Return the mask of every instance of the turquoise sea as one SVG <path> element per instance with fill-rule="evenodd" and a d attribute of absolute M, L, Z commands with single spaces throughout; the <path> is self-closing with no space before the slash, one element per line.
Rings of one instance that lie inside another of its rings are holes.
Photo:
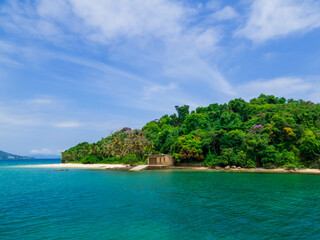
<path fill-rule="evenodd" d="M 308 175 L 264 174 L 178 171 L 155 171 L 133 172 L 98 170 L 69 169 L 69 171 L 54 171 L 54 169 L 24 168 L 17 165 L 60 162 L 58 160 L 0 160 L 0 239 L 165 239 L 320 239 L 320 176 Z"/>

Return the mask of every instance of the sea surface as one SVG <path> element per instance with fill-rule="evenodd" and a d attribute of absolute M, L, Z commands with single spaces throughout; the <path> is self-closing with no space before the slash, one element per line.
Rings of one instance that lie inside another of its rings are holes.
<path fill-rule="evenodd" d="M 69 169 L 68 171 L 54 171 L 56 169 L 16 167 L 20 165 L 54 163 L 61 161 L 57 160 L 0 160 L 0 239 L 78 239 L 221 239 L 320 239 L 320 175 L 267 174 L 178 171 L 153 171 L 133 172 L 102 170 Z"/>

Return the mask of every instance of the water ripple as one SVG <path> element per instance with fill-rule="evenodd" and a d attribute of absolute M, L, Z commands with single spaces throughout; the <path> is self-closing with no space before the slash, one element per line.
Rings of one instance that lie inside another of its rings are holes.
<path fill-rule="evenodd" d="M 108 171 L 72 170 L 65 172 L 53 172 L 22 168 L 4 168 L 0 167 L 0 239 L 320 239 L 320 185 L 319 176 L 268 174 L 249 174 L 202 172 L 149 171 L 136 173 Z"/>

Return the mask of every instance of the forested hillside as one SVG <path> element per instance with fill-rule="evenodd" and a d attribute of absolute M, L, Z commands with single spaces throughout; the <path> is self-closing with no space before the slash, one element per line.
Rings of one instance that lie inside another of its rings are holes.
<path fill-rule="evenodd" d="M 32 157 L 21 156 L 12 154 L 2 151 L 0 151 L 0 159 L 32 159 Z"/>
<path fill-rule="evenodd" d="M 82 143 L 62 153 L 62 162 L 72 162 L 95 163 L 99 162 L 110 163 L 128 163 L 133 164 L 145 161 L 148 153 L 161 153 L 172 154 L 178 162 L 200 162 L 208 166 L 220 166 L 233 165 L 243 167 L 258 167 L 273 168 L 277 167 L 296 168 L 308 167 L 313 168 L 320 168 L 320 105 L 305 101 L 281 98 L 270 95 L 261 94 L 258 98 L 254 98 L 247 102 L 240 98 L 232 100 L 227 104 L 211 104 L 206 107 L 199 107 L 190 113 L 188 105 L 176 106 L 176 114 L 163 116 L 159 119 L 149 122 L 140 130 L 132 130 L 128 128 L 124 128 L 94 144 Z"/>

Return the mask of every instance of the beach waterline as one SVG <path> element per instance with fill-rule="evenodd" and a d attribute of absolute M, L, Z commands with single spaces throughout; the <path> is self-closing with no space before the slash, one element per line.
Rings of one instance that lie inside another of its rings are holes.
<path fill-rule="evenodd" d="M 294 174 L 309 174 L 320 175 L 320 169 L 292 169 L 290 170 L 283 168 L 268 169 L 264 168 L 230 168 L 226 169 L 219 167 L 219 169 L 208 167 L 181 167 L 177 166 L 143 165 L 133 166 L 126 164 L 92 164 L 70 163 L 53 163 L 51 164 L 43 164 L 21 165 L 16 167 L 37 168 L 55 168 L 66 169 L 70 168 L 83 169 L 89 169 L 112 170 L 131 170 L 136 167 L 141 167 L 141 170 L 179 170 L 202 171 L 227 172 L 252 173 L 280 173 L 287 174 L 285 173 Z"/>

